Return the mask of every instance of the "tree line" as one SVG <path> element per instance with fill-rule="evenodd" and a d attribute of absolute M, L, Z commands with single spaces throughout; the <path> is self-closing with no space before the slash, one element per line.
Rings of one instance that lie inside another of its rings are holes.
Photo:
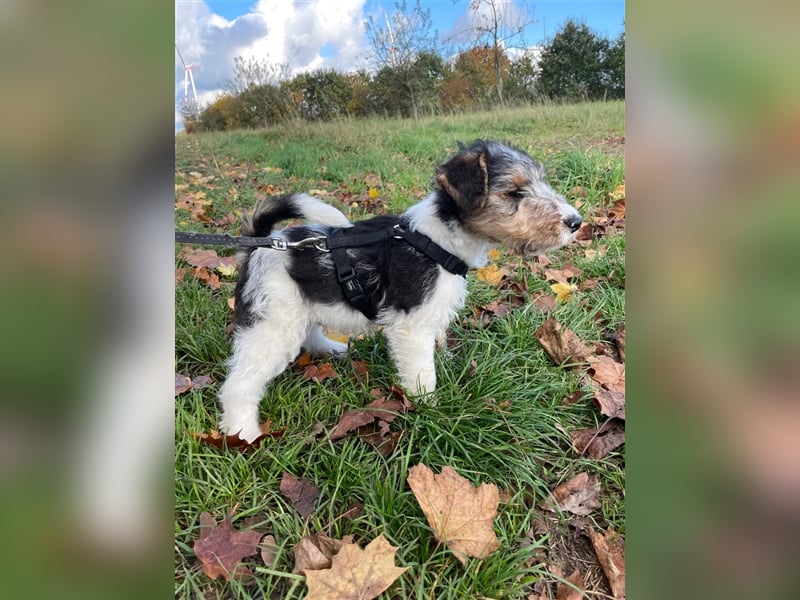
<path fill-rule="evenodd" d="M 517 22 L 516 30 L 496 14 L 483 28 L 475 27 L 474 44 L 446 61 L 444 50 L 431 26 L 429 13 L 417 4 L 409 11 L 403 2 L 390 22 L 387 16 L 385 25 L 374 22 L 367 23 L 367 33 L 372 47 L 373 69 L 346 73 L 323 69 L 288 77 L 288 66 L 238 57 L 234 60 L 233 77 L 228 83 L 226 93 L 204 108 L 185 104 L 182 109 L 185 131 L 213 131 L 265 127 L 292 119 L 329 120 L 338 117 L 398 116 L 418 119 L 422 115 L 447 114 L 510 105 L 619 99 L 625 95 L 624 33 L 614 40 L 598 37 L 584 24 L 568 21 L 546 45 L 511 52 L 510 38 L 521 33 L 524 22 Z M 485 3 L 500 6 L 495 0 L 473 0 L 471 6 Z"/>

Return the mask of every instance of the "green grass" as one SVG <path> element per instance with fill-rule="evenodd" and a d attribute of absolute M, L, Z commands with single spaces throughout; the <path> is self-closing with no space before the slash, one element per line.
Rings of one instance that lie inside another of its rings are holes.
<path fill-rule="evenodd" d="M 212 376 L 213 385 L 183 394 L 176 399 L 175 494 L 176 598 L 302 598 L 306 590 L 303 577 L 292 573 L 292 548 L 304 534 L 325 530 L 332 538 L 352 534 L 362 547 L 381 533 L 398 549 L 396 564 L 411 567 L 382 597 L 415 598 L 526 598 L 547 567 L 540 558 L 549 541 L 529 535 L 540 510 L 535 507 L 551 489 L 583 470 L 600 476 L 603 506 L 589 517 L 594 526 L 624 531 L 624 456 L 618 451 L 599 461 L 575 455 L 567 432 L 597 424 L 603 419 L 589 401 L 563 405 L 562 400 L 584 386 L 577 372 L 554 365 L 532 335 L 547 316 L 529 303 L 481 328 L 468 321 L 473 309 L 505 293 L 469 275 L 469 302 L 450 329 L 450 347 L 437 353 L 437 406 L 421 406 L 391 423 L 403 435 L 388 459 L 360 439 L 349 438 L 333 443 L 324 435 L 308 438 L 315 423 L 330 431 L 345 410 L 369 403 L 369 390 L 395 384 L 396 374 L 381 336 L 354 341 L 348 356 L 331 360 L 338 377 L 317 383 L 289 370 L 273 381 L 262 404 L 262 417 L 287 433 L 247 453 L 202 445 L 192 434 L 217 427 L 216 393 L 225 375 L 224 363 L 230 351 L 228 299 L 233 293 L 234 278 L 225 278 L 217 291 L 189 276 L 176 287 L 176 373 Z M 236 209 L 249 209 L 259 193 L 322 189 L 355 220 L 373 212 L 400 211 L 426 194 L 435 168 L 456 148 L 456 142 L 482 137 L 510 141 L 546 163 L 554 186 L 567 196 L 577 185 L 584 189 L 582 212 L 587 214 L 608 202 L 608 194 L 625 179 L 621 147 L 607 141 L 625 134 L 623 103 L 535 108 L 408 121 L 378 119 L 317 124 L 295 123 L 264 131 L 178 136 L 176 143 L 176 197 L 203 191 L 212 203 L 206 213 L 216 219 Z M 495 483 L 506 495 L 494 525 L 502 548 L 484 560 L 471 559 L 465 568 L 444 548 L 437 546 L 427 523 L 406 482 L 409 467 L 421 462 L 438 471 L 448 464 L 473 482 Z M 624 233 L 600 238 L 606 254 L 589 261 L 577 245 L 551 254 L 554 268 L 570 261 L 584 271 L 581 278 L 600 277 L 598 285 L 558 305 L 553 316 L 591 346 L 624 324 Z M 199 533 L 198 515 L 205 510 L 220 519 L 235 507 L 234 520 L 273 534 L 280 549 L 276 565 L 268 568 L 254 560 L 255 580 L 247 583 L 211 581 L 204 574 L 191 548 Z M 278 491 L 283 471 L 312 480 L 321 490 L 315 513 L 305 522 Z M 550 291 L 548 282 L 532 274 L 524 259 L 503 254 L 500 260 L 533 293 Z M 365 209 L 366 176 L 379 177 L 377 205 Z M 364 382 L 349 377 L 353 357 L 367 361 L 370 370 Z M 181 229 L 205 229 L 179 210 L 176 219 Z M 364 506 L 358 517 L 341 518 L 354 503 Z"/>

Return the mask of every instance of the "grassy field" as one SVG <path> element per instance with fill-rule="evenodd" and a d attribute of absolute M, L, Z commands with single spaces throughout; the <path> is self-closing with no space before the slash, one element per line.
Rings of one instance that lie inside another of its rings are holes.
<path fill-rule="evenodd" d="M 398 440 L 388 457 L 354 435 L 333 443 L 326 436 L 346 410 L 369 404 L 371 389 L 388 390 L 397 380 L 382 337 L 354 340 L 348 357 L 321 360 L 332 365 L 334 376 L 321 382 L 304 377 L 302 370 L 289 369 L 268 388 L 260 416 L 285 433 L 246 452 L 204 444 L 195 435 L 218 427 L 217 391 L 223 381 L 231 343 L 229 328 L 235 275 L 223 274 L 216 290 L 194 275 L 176 248 L 176 372 L 207 383 L 176 396 L 175 479 L 176 598 L 301 598 L 307 593 L 303 575 L 293 574 L 293 548 L 304 535 L 321 531 L 336 539 L 351 534 L 362 547 L 381 533 L 397 548 L 396 564 L 409 568 L 381 598 L 527 598 L 542 590 L 540 581 L 554 581 L 551 565 L 567 574 L 579 567 L 588 589 L 609 593 L 581 527 L 624 532 L 624 456 L 620 448 L 599 460 L 575 452 L 569 433 L 605 421 L 589 398 L 565 403 L 577 391 L 591 389 L 584 371 L 555 365 L 533 335 L 549 316 L 577 334 L 588 346 L 603 345 L 624 325 L 625 229 L 618 227 L 584 245 L 576 244 L 549 255 L 554 270 L 570 262 L 581 271 L 576 292 L 544 313 L 533 300 L 552 293 L 551 284 L 531 260 L 501 252 L 496 261 L 509 274 L 499 287 L 470 274 L 468 303 L 450 329 L 447 348 L 437 353 L 438 404 L 401 415 L 390 425 Z M 352 220 L 384 212 L 399 212 L 428 193 L 435 168 L 463 143 L 479 137 L 511 142 L 546 164 L 552 185 L 578 205 L 585 218 L 604 213 L 613 203 L 611 195 L 624 181 L 624 103 L 551 106 L 411 121 L 373 120 L 313 124 L 295 123 L 264 131 L 177 136 L 176 145 L 176 221 L 178 229 L 238 233 L 238 216 L 263 195 L 309 190 L 343 209 Z M 470 559 L 465 567 L 433 539 L 430 527 L 405 481 L 410 467 L 422 461 L 437 473 L 447 464 L 473 483 L 494 483 L 501 491 L 501 504 L 494 527 L 502 548 L 483 560 Z M 244 581 L 213 581 L 204 574 L 192 546 L 200 533 L 199 516 L 204 510 L 220 520 L 232 512 L 234 527 L 273 534 L 278 548 L 276 560 L 268 565 L 255 556 L 247 561 L 256 576 Z M 599 476 L 601 505 L 579 523 L 568 513 L 546 513 L 538 507 L 549 492 L 581 471 Z M 278 490 L 283 472 L 310 480 L 321 491 L 313 514 L 304 520 Z M 502 316 L 479 317 L 488 303 L 510 296 L 512 287 L 523 302 Z M 365 361 L 369 371 L 354 377 L 353 360 Z M 234 254 L 232 249 L 217 247 L 218 254 Z"/>

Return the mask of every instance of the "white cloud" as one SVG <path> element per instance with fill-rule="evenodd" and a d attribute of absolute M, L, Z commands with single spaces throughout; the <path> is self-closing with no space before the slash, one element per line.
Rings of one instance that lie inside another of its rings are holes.
<path fill-rule="evenodd" d="M 223 93 L 227 80 L 231 79 L 235 56 L 288 64 L 290 74 L 321 68 L 329 68 L 344 72 L 365 66 L 366 52 L 363 23 L 364 0 L 314 0 L 310 1 L 260 0 L 251 9 L 249 13 L 230 21 L 213 13 L 205 2 L 176 2 L 176 43 L 187 63 L 195 65 L 193 73 L 201 105 Z M 176 105 L 183 99 L 183 68 L 176 53 Z"/>

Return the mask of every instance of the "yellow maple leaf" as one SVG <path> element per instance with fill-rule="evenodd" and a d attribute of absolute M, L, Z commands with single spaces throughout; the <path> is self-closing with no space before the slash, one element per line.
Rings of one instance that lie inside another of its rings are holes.
<path fill-rule="evenodd" d="M 611 193 L 610 195 L 613 200 L 618 200 L 626 198 L 625 183 L 618 185 Z"/>
<path fill-rule="evenodd" d="M 232 276 L 236 271 L 236 267 L 231 265 L 225 264 L 216 266 L 216 270 L 224 276 Z"/>
<path fill-rule="evenodd" d="M 552 291 L 555 293 L 557 302 L 564 302 L 570 298 L 573 292 L 577 291 L 577 286 L 573 284 L 567 284 L 559 282 L 550 286 Z"/>
<path fill-rule="evenodd" d="M 493 263 L 486 266 L 479 267 L 476 272 L 476 277 L 480 280 L 488 283 L 494 286 L 498 286 L 504 277 L 508 275 L 508 272 L 504 269 L 499 268 L 496 264 Z"/>
<path fill-rule="evenodd" d="M 490 261 L 495 261 L 499 259 L 500 255 L 500 250 L 496 248 L 492 248 L 488 253 L 488 257 Z"/>
<path fill-rule="evenodd" d="M 368 194 L 370 198 L 375 198 L 379 196 L 379 191 L 375 188 L 370 187 L 368 191 Z"/>

